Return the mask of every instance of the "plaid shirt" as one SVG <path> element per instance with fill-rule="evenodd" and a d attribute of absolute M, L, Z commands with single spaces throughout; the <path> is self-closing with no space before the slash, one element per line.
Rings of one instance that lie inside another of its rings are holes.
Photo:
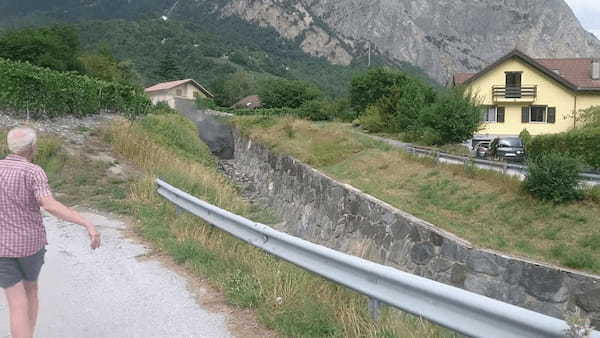
<path fill-rule="evenodd" d="M 13 154 L 0 161 L 0 257 L 26 257 L 34 254 L 47 244 L 45 229 L 39 203 L 42 198 L 51 195 L 47 177 L 43 169 L 36 165 L 29 162 L 24 158 Z"/>

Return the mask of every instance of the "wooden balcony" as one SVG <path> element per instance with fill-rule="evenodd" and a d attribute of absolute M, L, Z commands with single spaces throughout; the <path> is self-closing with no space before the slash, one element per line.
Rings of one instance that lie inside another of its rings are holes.
<path fill-rule="evenodd" d="M 494 102 L 534 102 L 537 96 L 537 86 L 533 85 L 533 86 L 510 87 L 502 86 L 492 86 L 492 96 Z"/>

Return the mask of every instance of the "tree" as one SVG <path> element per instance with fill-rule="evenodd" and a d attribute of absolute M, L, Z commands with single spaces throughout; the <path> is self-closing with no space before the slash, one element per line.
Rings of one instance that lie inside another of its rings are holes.
<path fill-rule="evenodd" d="M 237 72 L 230 75 L 217 83 L 214 89 L 215 91 L 215 102 L 219 105 L 228 107 L 233 105 L 241 99 L 250 95 L 257 94 L 257 85 L 256 81 L 252 76 L 252 75 L 246 72 Z"/>
<path fill-rule="evenodd" d="M 80 56 L 78 59 L 81 64 L 83 72 L 88 75 L 99 79 L 111 82 L 127 83 L 136 84 L 140 82 L 138 74 L 134 71 L 130 62 L 121 62 L 115 58 L 106 50 L 102 50 L 98 53 L 86 53 Z"/>
<path fill-rule="evenodd" d="M 77 58 L 80 51 L 79 38 L 77 32 L 73 27 L 66 25 L 55 25 L 55 26 L 40 28 L 27 28 L 19 30 L 11 30 L 4 34 L 0 39 L 0 57 L 17 61 L 25 61 L 40 66 L 59 71 L 81 71 L 81 66 Z"/>
<path fill-rule="evenodd" d="M 421 123 L 424 127 L 436 131 L 440 139 L 434 143 L 444 144 L 461 142 L 472 137 L 475 132 L 480 129 L 481 121 L 481 108 L 474 97 L 470 95 L 457 90 L 449 90 L 437 95 L 435 102 L 431 105 L 423 110 L 421 118 Z"/>
<path fill-rule="evenodd" d="M 382 97 L 389 96 L 395 87 L 402 87 L 410 79 L 404 73 L 386 68 L 373 68 L 366 72 L 361 73 L 352 79 L 350 93 L 352 107 L 360 112 L 364 112 L 368 106 L 375 103 Z"/>
<path fill-rule="evenodd" d="M 176 60 L 171 53 L 165 55 L 165 57 L 160 61 L 158 70 L 155 75 L 159 81 L 170 81 L 182 79 L 183 76 L 181 71 L 177 64 Z"/>
<path fill-rule="evenodd" d="M 323 97 L 322 91 L 317 87 L 311 83 L 298 80 L 274 79 L 276 80 L 266 80 L 261 83 L 259 88 L 259 92 L 264 108 L 281 108 L 285 107 L 290 108 L 297 108 L 307 102 L 319 99 Z"/>

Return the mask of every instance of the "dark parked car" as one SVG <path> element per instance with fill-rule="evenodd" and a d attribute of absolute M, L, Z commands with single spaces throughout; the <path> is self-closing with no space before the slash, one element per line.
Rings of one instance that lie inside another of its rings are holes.
<path fill-rule="evenodd" d="M 487 153 L 488 158 L 497 160 L 516 161 L 520 162 L 524 160 L 525 154 L 523 144 L 520 138 L 516 137 L 496 137 L 490 144 L 489 149 Z"/>

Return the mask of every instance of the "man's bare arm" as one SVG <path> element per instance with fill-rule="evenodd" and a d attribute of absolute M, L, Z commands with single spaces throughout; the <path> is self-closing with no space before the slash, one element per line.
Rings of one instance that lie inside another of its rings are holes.
<path fill-rule="evenodd" d="M 100 246 L 100 235 L 93 224 L 83 217 L 76 211 L 63 205 L 63 204 L 56 200 L 52 196 L 48 196 L 42 198 L 40 202 L 40 206 L 53 215 L 57 217 L 66 221 L 78 224 L 86 228 L 90 237 L 91 242 L 91 246 L 94 250 Z"/>

